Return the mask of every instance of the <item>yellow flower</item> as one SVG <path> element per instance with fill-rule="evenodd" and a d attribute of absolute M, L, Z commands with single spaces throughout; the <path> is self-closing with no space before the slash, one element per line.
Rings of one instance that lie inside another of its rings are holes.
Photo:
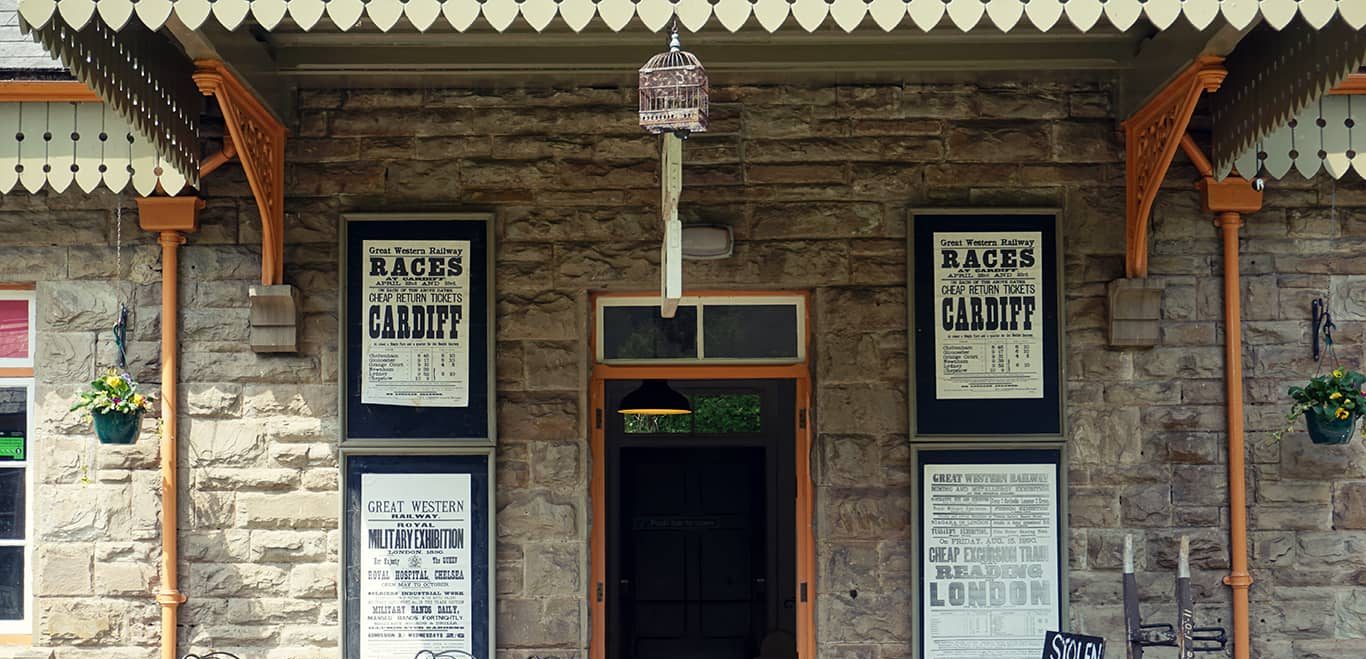
<path fill-rule="evenodd" d="M 1332 372 L 1333 377 L 1338 378 L 1343 378 L 1345 375 L 1345 370 L 1338 368 L 1340 369 L 1334 369 Z"/>
<path fill-rule="evenodd" d="M 1329 397 L 1330 400 L 1337 400 L 1343 397 L 1341 392 L 1332 392 Z"/>
<path fill-rule="evenodd" d="M 131 403 L 136 407 L 142 407 L 145 402 L 145 397 L 141 394 L 136 394 L 131 398 Z"/>
<path fill-rule="evenodd" d="M 120 386 L 122 384 L 122 380 L 119 376 L 115 375 L 109 375 L 104 378 L 105 385 L 112 388 Z"/>
<path fill-rule="evenodd" d="M 1349 411 L 1341 407 L 1336 409 L 1335 415 L 1337 419 L 1344 420 L 1348 419 L 1352 415 Z"/>

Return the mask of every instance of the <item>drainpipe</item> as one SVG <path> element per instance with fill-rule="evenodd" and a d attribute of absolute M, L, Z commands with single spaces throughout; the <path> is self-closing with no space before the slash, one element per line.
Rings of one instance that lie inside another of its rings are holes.
<path fill-rule="evenodd" d="M 1236 212 L 1217 213 L 1214 223 L 1222 231 L 1224 266 L 1225 347 L 1227 396 L 1228 467 L 1230 523 L 1230 573 L 1223 580 L 1232 590 L 1234 658 L 1247 659 L 1250 655 L 1249 589 L 1253 581 L 1248 569 L 1246 488 L 1245 481 L 1245 452 L 1239 256 L 1239 230 L 1243 225 L 1242 216 Z"/>
<path fill-rule="evenodd" d="M 178 609 L 187 598 L 178 588 L 178 490 L 177 467 L 178 319 L 178 249 L 185 241 L 184 234 L 197 230 L 197 212 L 205 204 L 197 197 L 137 198 L 140 226 L 147 231 L 157 233 L 162 252 L 161 365 L 161 390 L 162 424 L 160 443 L 160 465 L 162 481 L 161 531 L 162 535 L 161 584 L 155 598 L 160 607 L 162 632 L 161 659 L 177 659 Z"/>
<path fill-rule="evenodd" d="M 1253 581 L 1248 569 L 1246 484 L 1245 479 L 1245 444 L 1241 320 L 1241 297 L 1239 253 L 1239 229 L 1244 225 L 1242 214 L 1257 212 L 1262 207 L 1262 193 L 1241 177 L 1232 174 L 1220 182 L 1215 180 L 1210 162 L 1188 134 L 1181 139 L 1181 147 L 1203 177 L 1195 186 L 1201 193 L 1203 209 L 1214 216 L 1214 223 L 1222 234 L 1226 383 L 1226 401 L 1228 448 L 1228 484 L 1230 531 L 1230 572 L 1222 581 L 1232 589 L 1234 659 L 1250 659 L 1249 589 Z"/>

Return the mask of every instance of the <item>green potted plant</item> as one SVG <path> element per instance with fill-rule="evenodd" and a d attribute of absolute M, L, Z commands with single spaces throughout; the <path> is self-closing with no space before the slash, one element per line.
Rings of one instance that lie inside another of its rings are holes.
<path fill-rule="evenodd" d="M 1351 440 L 1362 412 L 1366 410 L 1366 398 L 1362 392 L 1362 386 L 1366 381 L 1366 375 L 1337 367 L 1330 374 L 1315 376 L 1303 387 L 1292 387 L 1287 391 L 1294 401 L 1286 418 L 1292 424 L 1285 430 L 1276 434 L 1276 438 L 1293 429 L 1295 420 L 1303 416 L 1311 440 L 1318 444 L 1344 444 Z"/>
<path fill-rule="evenodd" d="M 122 373 L 111 368 L 102 376 L 91 382 L 89 388 L 81 392 L 71 407 L 72 410 L 85 409 L 92 419 L 99 442 L 109 444 L 131 444 L 138 438 L 142 415 L 151 408 L 151 401 L 149 397 L 137 391 L 138 384 L 126 373 Z"/>

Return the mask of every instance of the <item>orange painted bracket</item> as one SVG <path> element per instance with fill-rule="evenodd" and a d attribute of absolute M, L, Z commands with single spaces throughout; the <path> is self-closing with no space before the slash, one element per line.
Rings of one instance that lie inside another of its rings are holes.
<path fill-rule="evenodd" d="M 197 60 L 194 81 L 205 96 L 214 96 L 223 112 L 231 142 L 244 169 L 262 220 L 262 284 L 267 285 L 281 284 L 283 277 L 283 186 L 286 131 L 283 125 L 237 77 L 222 62 L 215 60 Z"/>
<path fill-rule="evenodd" d="M 1126 152 L 1126 273 L 1129 278 L 1146 277 L 1148 264 L 1147 239 L 1149 219 L 1154 201 L 1187 128 L 1202 93 L 1216 91 L 1227 74 L 1221 57 L 1201 56 L 1123 124 Z"/>

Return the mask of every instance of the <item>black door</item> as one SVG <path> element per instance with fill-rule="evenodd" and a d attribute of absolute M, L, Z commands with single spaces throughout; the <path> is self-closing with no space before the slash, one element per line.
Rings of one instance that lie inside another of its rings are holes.
<path fill-rule="evenodd" d="M 763 448 L 705 448 L 692 449 L 628 448 L 621 452 L 622 535 L 620 593 L 626 657 L 637 659 L 748 659 L 756 654 L 756 625 L 764 620 L 762 591 L 765 585 Z"/>
<path fill-rule="evenodd" d="M 789 381 L 675 382 L 670 385 L 689 396 L 699 412 L 690 419 L 668 419 L 664 424 L 628 422 L 613 413 L 608 421 L 608 626 L 610 659 L 739 659 L 795 657 L 795 505 L 793 385 Z M 638 382 L 611 382 L 608 388 L 608 410 Z"/>

